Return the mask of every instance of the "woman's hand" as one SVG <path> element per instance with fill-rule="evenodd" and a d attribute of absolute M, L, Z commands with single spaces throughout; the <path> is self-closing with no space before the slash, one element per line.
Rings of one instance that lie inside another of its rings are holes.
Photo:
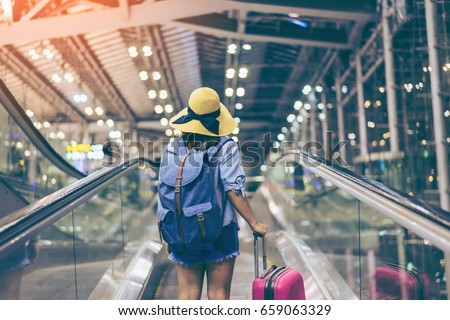
<path fill-rule="evenodd" d="M 250 227 L 254 233 L 255 232 L 262 236 L 264 236 L 267 232 L 267 226 L 261 223 L 255 223 L 255 224 L 250 226 Z"/>

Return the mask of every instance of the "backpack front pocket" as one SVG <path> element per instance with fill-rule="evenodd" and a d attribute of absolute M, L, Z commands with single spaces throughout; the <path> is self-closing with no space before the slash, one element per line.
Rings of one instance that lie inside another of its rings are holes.
<path fill-rule="evenodd" d="M 214 241 L 221 234 L 222 226 L 222 220 L 219 208 L 214 208 L 210 202 L 194 205 L 183 209 L 182 221 L 183 223 L 183 231 L 185 234 L 185 239 L 186 243 L 202 243 L 206 241 Z"/>

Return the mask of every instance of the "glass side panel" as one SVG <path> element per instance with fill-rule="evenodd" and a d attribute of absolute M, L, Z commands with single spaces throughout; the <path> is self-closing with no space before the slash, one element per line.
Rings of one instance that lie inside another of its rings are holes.
<path fill-rule="evenodd" d="M 109 187 L 103 190 L 97 195 L 79 207 L 74 210 L 74 218 L 75 256 L 77 276 L 77 299 L 87 300 L 104 274 L 110 269 L 114 276 L 115 271 L 121 274 L 125 273 L 125 268 L 123 258 L 124 234 L 123 225 L 123 216 L 121 208 L 120 186 L 118 180 Z"/>
<path fill-rule="evenodd" d="M 442 251 L 434 247 L 425 239 L 420 238 L 381 213 L 316 175 L 308 168 L 299 166 L 294 163 L 280 163 L 270 173 L 268 180 L 271 199 L 285 221 L 285 225 L 303 239 L 316 252 L 323 253 L 357 296 L 364 299 L 447 299 L 444 255 Z"/>
<path fill-rule="evenodd" d="M 40 299 L 49 300 L 62 300 L 68 299 L 72 300 L 77 298 L 76 275 L 73 245 L 73 235 L 69 232 L 61 232 L 60 228 L 51 226 L 43 231 L 39 234 L 40 240 L 22 247 L 22 256 L 26 265 L 27 256 L 31 259 L 30 264 L 21 267 L 18 263 L 14 266 L 18 269 L 12 272 L 13 283 L 20 285 L 20 290 L 19 294 L 11 287 L 8 288 L 9 299 L 36 300 Z M 68 221 L 72 221 L 73 217 L 72 212 L 66 216 Z M 33 260 L 36 254 L 38 259 L 35 263 Z M 16 298 L 12 298 L 15 294 Z"/>
<path fill-rule="evenodd" d="M 157 237 L 157 226 L 155 216 L 157 200 L 156 192 L 157 174 L 152 170 L 147 167 L 133 170 L 130 174 L 121 178 L 120 183 L 122 203 L 123 224 L 124 226 L 123 232 L 124 242 L 126 245 L 124 257 L 124 264 L 127 268 L 133 254 L 138 248 L 143 239 L 152 239 Z"/>
<path fill-rule="evenodd" d="M 364 204 L 361 204 L 361 214 L 369 224 L 363 225 L 362 228 L 376 230 L 376 238 L 370 239 L 361 238 L 361 246 L 366 248 L 360 252 L 368 260 L 367 267 L 362 270 L 362 284 L 365 289 L 362 299 L 447 299 L 445 280 L 445 262 L 443 252 L 433 246 L 427 241 L 419 237 L 395 222 Z"/>
<path fill-rule="evenodd" d="M 128 266 L 142 243 L 150 239 L 156 239 L 158 235 L 155 217 L 157 175 L 149 168 L 142 169 L 136 168 L 123 177 L 116 180 L 107 187 L 39 234 L 39 240 L 34 242 L 39 250 L 39 259 L 31 263 L 27 260 L 34 257 L 33 245 L 21 247 L 0 264 L 0 299 L 88 299 L 104 276 L 119 283 L 123 280 Z"/>
<path fill-rule="evenodd" d="M 0 104 L 0 175 L 4 178 L 30 202 L 40 198 L 69 184 L 77 180 L 74 178 L 70 177 L 52 164 L 39 152 L 23 132 Z M 65 141 L 59 140 L 58 144 L 63 144 Z"/>

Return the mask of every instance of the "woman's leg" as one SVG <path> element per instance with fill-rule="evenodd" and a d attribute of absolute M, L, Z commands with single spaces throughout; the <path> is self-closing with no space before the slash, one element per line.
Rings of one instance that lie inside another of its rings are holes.
<path fill-rule="evenodd" d="M 179 298 L 181 300 L 196 300 L 200 299 L 202 291 L 203 281 L 205 270 L 205 265 L 200 265 L 188 268 L 178 264 L 176 264 L 177 276 L 178 276 Z"/>
<path fill-rule="evenodd" d="M 208 284 L 207 289 L 208 299 L 213 300 L 230 300 L 230 292 L 235 262 L 235 257 L 219 263 L 206 264 L 206 271 Z"/>

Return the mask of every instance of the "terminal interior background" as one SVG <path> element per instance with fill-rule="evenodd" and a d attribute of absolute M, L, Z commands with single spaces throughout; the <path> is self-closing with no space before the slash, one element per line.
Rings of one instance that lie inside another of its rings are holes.
<path fill-rule="evenodd" d="M 176 299 L 176 276 L 160 245 L 155 216 L 157 193 L 157 162 L 165 145 L 180 133 L 169 128 L 168 120 L 187 105 L 191 91 L 204 85 L 215 89 L 240 126 L 231 135 L 240 146 L 247 176 L 246 191 L 255 213 L 269 225 L 269 253 L 278 264 L 291 263 L 303 271 L 308 299 L 448 299 L 450 246 L 449 145 L 450 141 L 450 0 L 253 1 L 109 0 L 2 0 L 0 7 L 0 173 L 2 203 L 9 203 L 0 212 L 0 274 L 14 273 L 17 287 L 1 294 L 2 299 Z M 426 290 L 419 297 L 404 291 L 400 297 L 378 293 L 373 276 L 377 267 L 392 263 L 421 273 Z M 250 299 L 253 268 L 251 235 L 242 222 L 240 268 L 236 268 L 231 299 Z M 14 266 L 14 255 L 29 250 L 31 245 L 38 246 L 38 257 Z M 281 238 L 297 249 L 287 257 L 283 255 Z M 359 192 L 352 184 L 354 179 L 371 186 Z M 334 169 L 340 173 L 343 185 L 331 178 Z M 128 167 L 118 166 L 121 160 L 129 160 Z M 151 159 L 136 162 L 136 157 Z"/>

